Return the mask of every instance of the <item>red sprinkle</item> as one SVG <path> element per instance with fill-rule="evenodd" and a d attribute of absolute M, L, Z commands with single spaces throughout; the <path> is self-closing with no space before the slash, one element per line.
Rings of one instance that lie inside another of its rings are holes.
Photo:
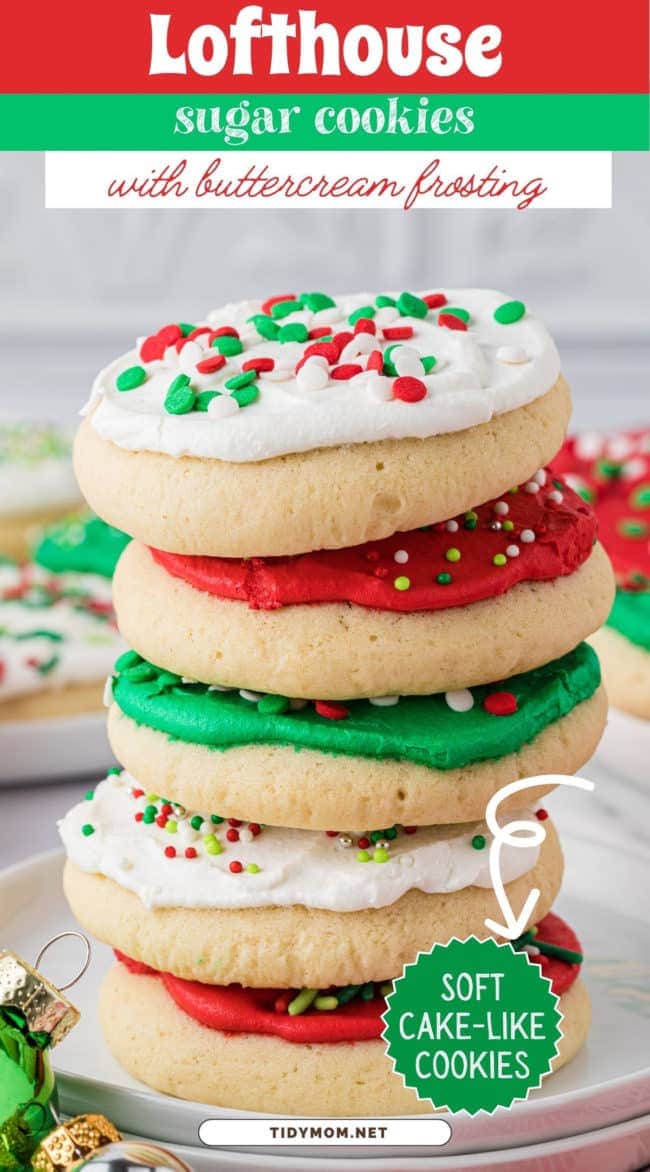
<path fill-rule="evenodd" d="M 377 566 L 374 571 L 374 576 L 380 579 L 386 578 L 389 572 L 387 568 L 383 566 Z"/>
<path fill-rule="evenodd" d="M 256 837 L 261 833 L 261 828 L 259 824 L 252 822 L 248 824 L 248 828 L 252 835 Z"/>
<path fill-rule="evenodd" d="M 213 373 L 221 369 L 226 364 L 226 357 L 218 352 L 198 362 L 196 368 L 198 372 L 205 374 Z"/>
<path fill-rule="evenodd" d="M 505 691 L 494 692 L 485 697 L 483 704 L 483 708 L 488 712 L 497 716 L 504 716 L 514 714 L 517 710 L 517 702 L 515 697 L 512 693 Z"/>
<path fill-rule="evenodd" d="M 172 846 L 167 846 L 164 851 L 165 856 L 168 858 L 176 858 L 176 848 Z"/>
<path fill-rule="evenodd" d="M 287 1012 L 290 1003 L 294 995 L 291 991 L 286 991 L 278 996 L 274 1002 L 274 1011 L 279 1014 Z"/>
<path fill-rule="evenodd" d="M 447 299 L 445 295 L 441 293 L 432 293 L 422 297 L 429 309 L 434 309 L 439 308 L 447 304 Z"/>
<path fill-rule="evenodd" d="M 370 839 L 364 836 L 359 839 L 357 843 L 358 848 L 363 849 L 367 849 L 371 844 Z"/>
<path fill-rule="evenodd" d="M 228 818 L 228 824 L 233 827 L 238 827 L 242 825 L 242 820 L 234 818 Z"/>
<path fill-rule="evenodd" d="M 135 788 L 131 790 L 133 799 L 141 798 L 140 797 L 144 796 L 144 790 L 139 788 Z"/>
<path fill-rule="evenodd" d="M 229 868 L 230 872 L 235 873 L 241 873 L 243 870 L 243 866 L 241 862 L 236 859 L 229 864 Z"/>
<path fill-rule="evenodd" d="M 158 338 L 161 339 L 165 347 L 174 345 L 182 336 L 182 332 L 178 324 L 173 323 L 163 326 L 158 332 Z"/>
<path fill-rule="evenodd" d="M 366 364 L 366 369 L 381 372 L 383 369 L 383 353 L 379 350 L 373 350 L 369 355 Z"/>
<path fill-rule="evenodd" d="M 140 349 L 140 357 L 143 362 L 147 363 L 162 359 L 166 347 L 164 340 L 157 335 L 152 335 L 145 339 Z"/>
<path fill-rule="evenodd" d="M 209 339 L 210 345 L 216 338 L 227 336 L 239 338 L 239 333 L 234 327 L 228 326 L 223 326 L 211 331 Z"/>
<path fill-rule="evenodd" d="M 165 815 L 161 814 L 156 817 L 155 822 L 160 828 L 164 828 L 166 826 L 168 819 Z"/>
<path fill-rule="evenodd" d="M 203 326 L 201 327 L 197 327 L 188 334 L 186 340 L 193 340 L 205 334 L 211 333 L 211 327 L 207 326 Z"/>
<path fill-rule="evenodd" d="M 254 371 L 260 373 L 274 370 L 275 363 L 274 359 L 267 357 L 259 357 L 250 359 L 243 363 L 241 368 L 243 372 Z"/>
<path fill-rule="evenodd" d="M 396 378 L 393 384 L 393 391 L 394 397 L 406 402 L 416 402 L 422 400 L 427 395 L 427 386 L 419 379 L 412 376 L 401 376 Z"/>
<path fill-rule="evenodd" d="M 347 363 L 334 367 L 330 372 L 330 378 L 341 381 L 348 380 L 354 376 L 363 372 L 363 367 L 357 363 Z"/>
<path fill-rule="evenodd" d="M 536 816 L 539 821 L 544 821 L 548 818 L 548 814 L 547 810 L 543 808 L 539 808 L 536 812 Z"/>
<path fill-rule="evenodd" d="M 144 814 L 141 810 L 134 815 L 134 820 L 139 823 L 143 821 L 144 815 Z"/>
<path fill-rule="evenodd" d="M 338 346 L 333 341 L 329 342 L 316 342 L 306 348 L 303 355 L 303 361 L 310 356 L 322 356 L 331 364 L 335 363 L 338 359 L 340 350 Z"/>
<path fill-rule="evenodd" d="M 169 803 L 164 803 L 161 807 L 161 813 L 165 815 L 170 815 L 173 811 L 173 806 Z"/>
<path fill-rule="evenodd" d="M 333 838 L 338 836 L 339 832 L 338 830 L 329 830 L 325 832 L 327 836 Z"/>
<path fill-rule="evenodd" d="M 338 353 L 339 355 L 347 344 L 354 339 L 354 334 L 349 331 L 342 331 L 335 334 L 333 338 L 333 344 L 338 348 Z"/>
<path fill-rule="evenodd" d="M 226 833 L 227 840 L 231 842 L 235 842 L 239 841 L 240 835 L 238 830 L 234 828 L 230 828 Z"/>
<path fill-rule="evenodd" d="M 328 719 L 335 720 L 345 719 L 349 714 L 349 710 L 342 704 L 330 701 L 316 701 L 315 705 L 315 709 L 318 714 Z"/>
<path fill-rule="evenodd" d="M 354 334 L 365 333 L 376 335 L 376 326 L 373 320 L 369 318 L 360 318 L 355 322 L 354 329 Z"/>
<path fill-rule="evenodd" d="M 286 301 L 297 301 L 295 294 L 285 294 L 283 295 L 279 295 L 268 298 L 262 305 L 261 309 L 263 314 L 270 315 L 271 313 L 272 307 L 276 304 Z"/>
<path fill-rule="evenodd" d="M 366 551 L 364 556 L 367 561 L 374 562 L 378 562 L 381 556 L 379 550 L 372 548 Z"/>
<path fill-rule="evenodd" d="M 467 324 L 454 314 L 445 313 L 441 313 L 438 318 L 438 324 L 452 330 L 463 331 L 467 331 Z"/>
<path fill-rule="evenodd" d="M 388 326 L 383 329 L 383 335 L 385 340 L 393 341 L 396 340 L 403 340 L 411 338 L 414 333 L 413 327 L 409 326 Z"/>
<path fill-rule="evenodd" d="M 403 828 L 405 833 L 410 835 L 414 835 L 417 831 L 417 826 L 404 826 Z"/>
<path fill-rule="evenodd" d="M 187 847 L 184 853 L 186 858 L 193 859 L 197 857 L 197 850 L 193 847 Z"/>

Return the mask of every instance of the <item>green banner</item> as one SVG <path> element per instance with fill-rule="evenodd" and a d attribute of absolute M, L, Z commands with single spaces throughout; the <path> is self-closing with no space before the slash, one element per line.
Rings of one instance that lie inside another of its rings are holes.
<path fill-rule="evenodd" d="M 51 94 L 0 94 L 0 150 L 240 150 L 497 150 L 645 150 L 650 146 L 648 97 L 642 94 L 406 95 L 303 95 Z"/>

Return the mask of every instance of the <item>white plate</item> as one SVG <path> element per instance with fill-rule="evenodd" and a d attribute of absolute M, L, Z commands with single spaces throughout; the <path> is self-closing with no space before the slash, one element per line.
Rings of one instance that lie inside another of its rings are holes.
<path fill-rule="evenodd" d="M 594 760 L 612 771 L 639 783 L 648 785 L 650 792 L 650 720 L 645 720 L 614 708 L 610 708 L 606 729 L 595 756 Z"/>
<path fill-rule="evenodd" d="M 39 784 L 44 781 L 67 780 L 77 776 L 100 775 L 116 763 L 107 740 L 106 713 L 102 712 L 72 716 L 14 722 L 0 722 L 0 787 L 17 782 Z"/>
<path fill-rule="evenodd" d="M 600 903 L 568 898 L 560 900 L 560 908 L 582 936 L 587 959 L 585 967 L 594 1007 L 594 1024 L 588 1047 L 567 1067 L 552 1078 L 526 1103 L 488 1117 L 452 1117 L 453 1139 L 445 1152 L 459 1154 L 537 1144 L 624 1122 L 646 1113 L 650 1102 L 650 1003 L 648 999 L 647 923 L 631 914 L 607 914 Z M 150 1091 L 124 1073 L 110 1055 L 100 1035 L 95 1009 L 98 985 L 111 960 L 110 950 L 97 944 L 89 973 L 74 991 L 74 1000 L 82 1012 L 82 1021 L 54 1053 L 63 1108 L 68 1111 L 101 1110 L 122 1129 L 163 1142 L 196 1146 L 199 1123 L 208 1116 L 241 1116 L 245 1114 L 177 1100 Z M 30 960 L 51 935 L 74 925 L 61 891 L 62 852 L 51 852 L 0 873 L 0 941 Z M 624 873 L 631 885 L 645 875 L 645 865 L 603 846 L 599 866 L 610 884 L 615 875 Z M 63 982 L 76 961 L 69 951 L 48 959 L 47 973 L 55 981 Z M 356 1158 L 372 1154 L 379 1169 L 382 1156 L 414 1157 L 412 1151 L 383 1148 L 379 1159 L 376 1149 L 356 1149 Z M 310 1149 L 310 1155 L 332 1157 L 332 1150 Z M 304 1156 L 304 1149 L 286 1148 L 285 1156 Z M 419 1150 L 419 1156 L 440 1156 L 440 1149 Z M 262 1149 L 279 1156 L 278 1149 Z"/>
<path fill-rule="evenodd" d="M 447 1149 L 441 1149 L 435 1158 L 435 1165 L 421 1156 L 401 1157 L 399 1164 L 400 1172 L 421 1172 L 428 1168 L 435 1168 L 435 1172 L 498 1172 L 505 1168 L 518 1172 L 643 1172 L 650 1161 L 650 1116 L 646 1115 L 631 1121 L 546 1143 L 470 1155 L 447 1155 Z M 180 1156 L 197 1172 L 286 1172 L 287 1164 L 286 1156 L 228 1152 L 173 1145 L 165 1145 Z M 395 1172 L 394 1159 L 385 1154 L 362 1158 L 346 1155 L 341 1156 L 311 1157 L 305 1153 L 300 1157 L 300 1172 Z"/>

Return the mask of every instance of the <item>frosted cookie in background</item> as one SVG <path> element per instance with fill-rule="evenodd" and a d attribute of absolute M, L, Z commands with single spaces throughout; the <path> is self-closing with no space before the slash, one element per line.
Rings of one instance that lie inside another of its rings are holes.
<path fill-rule="evenodd" d="M 568 439 L 553 465 L 578 493 L 591 503 L 598 517 L 599 537 L 613 564 L 617 586 L 614 604 L 605 625 L 589 639 L 600 656 L 605 686 L 612 706 L 608 731 L 600 750 L 603 757 L 612 758 L 612 764 L 635 776 L 647 779 L 650 744 L 650 427 L 631 431 L 606 434 L 588 433 Z"/>
<path fill-rule="evenodd" d="M 58 519 L 81 504 L 80 494 L 72 467 L 70 438 L 65 430 L 51 423 L 9 420 L 0 420 L 0 555 L 18 562 L 26 560 L 34 532 Z"/>
<path fill-rule="evenodd" d="M 34 560 L 21 566 L 6 560 L 0 567 L 0 722 L 32 720 L 101 711 L 106 677 L 111 670 L 115 653 L 124 647 L 116 628 L 112 602 L 112 572 L 128 537 L 93 516 L 74 515 L 45 530 L 32 553 Z"/>

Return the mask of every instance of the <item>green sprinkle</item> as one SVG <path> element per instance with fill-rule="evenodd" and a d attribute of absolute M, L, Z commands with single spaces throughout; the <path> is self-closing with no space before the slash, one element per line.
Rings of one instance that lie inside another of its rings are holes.
<path fill-rule="evenodd" d="M 507 562 L 507 556 L 501 553 L 496 553 L 492 559 L 494 566 L 504 566 Z"/>
<path fill-rule="evenodd" d="M 461 553 L 459 549 L 455 547 L 450 547 L 445 553 L 445 558 L 448 562 L 455 563 L 459 562 L 461 559 Z"/>
<path fill-rule="evenodd" d="M 265 695 L 257 702 L 257 710 L 262 714 L 267 714 L 272 715 L 285 713 L 289 708 L 290 703 L 288 698 L 278 695 Z"/>
<path fill-rule="evenodd" d="M 257 400 L 260 392 L 256 385 L 251 384 L 241 389 L 236 390 L 232 393 L 232 397 L 238 404 L 240 408 L 246 407 Z"/>
<path fill-rule="evenodd" d="M 117 376 L 115 386 L 120 391 L 129 391 L 138 387 L 145 381 L 147 376 L 145 369 L 141 366 L 137 365 L 128 368 L 123 371 Z"/>
<path fill-rule="evenodd" d="M 216 814 L 212 814 L 210 818 L 211 822 L 216 825 L 220 825 L 224 822 L 224 818 Z"/>
<path fill-rule="evenodd" d="M 143 822 L 146 824 L 152 824 L 157 816 L 157 807 L 149 805 L 145 809 L 143 813 Z"/>
<path fill-rule="evenodd" d="M 597 472 L 605 479 L 613 479 L 619 477 L 622 473 L 623 465 L 620 461 L 601 460 L 597 462 Z"/>
<path fill-rule="evenodd" d="M 643 538 L 647 536 L 648 532 L 648 523 L 642 520 L 628 519 L 624 519 L 619 522 L 618 527 L 620 533 L 624 536 L 632 538 Z"/>
<path fill-rule="evenodd" d="M 383 837 L 390 841 L 391 841 L 397 838 L 397 827 L 391 827 L 387 828 L 383 831 Z"/>
<path fill-rule="evenodd" d="M 255 863 L 250 863 L 246 865 L 246 872 L 252 874 L 256 874 L 260 872 L 260 867 Z"/>
<path fill-rule="evenodd" d="M 375 995 L 374 982 L 368 982 L 361 987 L 360 994 L 360 998 L 364 1001 L 369 1001 L 373 999 Z"/>
<path fill-rule="evenodd" d="M 353 326 L 361 319 L 370 319 L 374 318 L 376 311 L 375 307 L 371 305 L 366 305 L 358 308 L 349 314 L 348 319 L 349 324 Z"/>
<path fill-rule="evenodd" d="M 90 824 L 84 824 L 81 829 L 82 835 L 85 837 L 89 837 L 95 833 L 95 828 Z"/>
<path fill-rule="evenodd" d="M 379 985 L 379 991 L 382 996 L 386 997 L 392 993 L 394 988 L 393 983 L 389 981 L 390 982 L 384 982 Z"/>
<path fill-rule="evenodd" d="M 392 307 L 396 307 L 397 303 L 394 298 L 387 295 L 380 295 L 375 298 L 375 303 L 378 308 Z"/>
<path fill-rule="evenodd" d="M 357 861 L 362 863 L 369 862 L 371 857 L 368 851 L 364 850 L 359 850 L 357 853 Z"/>
<path fill-rule="evenodd" d="M 507 519 L 502 522 L 502 527 L 504 531 L 514 531 L 514 522 L 508 519 Z"/>
<path fill-rule="evenodd" d="M 153 793 L 149 793 L 145 795 L 147 802 L 154 803 L 159 801 L 159 795 Z"/>
<path fill-rule="evenodd" d="M 422 356 L 421 360 L 425 374 L 429 374 L 435 366 L 437 361 L 436 357 L 432 355 Z"/>
<path fill-rule="evenodd" d="M 209 405 L 214 398 L 220 397 L 220 392 L 214 391 L 203 391 L 196 395 L 193 406 L 193 410 L 200 412 L 207 412 Z"/>
<path fill-rule="evenodd" d="M 633 493 L 631 499 L 631 503 L 638 508 L 646 508 L 650 507 L 650 485 L 645 485 L 645 484 L 638 487 Z"/>
<path fill-rule="evenodd" d="M 385 349 L 383 356 L 384 358 L 383 373 L 390 377 L 397 377 L 397 371 L 392 360 L 392 353 L 400 343 L 393 343 Z"/>
<path fill-rule="evenodd" d="M 215 838 L 214 834 L 203 837 L 203 841 L 206 851 L 209 855 L 216 856 L 222 854 L 222 847 L 219 841 Z"/>
<path fill-rule="evenodd" d="M 335 1010 L 339 1005 L 339 1001 L 337 997 L 333 995 L 322 995 L 316 997 L 313 1003 L 315 1009 L 324 1012 Z"/>
<path fill-rule="evenodd" d="M 376 863 L 384 863 L 389 861 L 390 856 L 388 851 L 384 848 L 376 848 L 373 853 L 373 861 Z"/>
<path fill-rule="evenodd" d="M 475 529 L 477 526 L 478 518 L 477 513 L 471 510 L 465 514 L 464 523 L 464 528 L 471 530 Z"/>
<path fill-rule="evenodd" d="M 337 995 L 339 1004 L 344 1005 L 353 1000 L 361 991 L 361 985 L 349 985 L 339 989 Z"/>
<path fill-rule="evenodd" d="M 64 637 L 58 632 L 44 628 L 40 628 L 20 633 L 15 636 L 16 641 L 28 640 L 34 638 L 44 638 L 54 642 L 62 642 Z"/>
<path fill-rule="evenodd" d="M 301 307 L 300 302 L 294 299 L 290 299 L 278 302 L 271 306 L 271 312 L 272 318 L 276 320 L 281 319 L 295 312 L 299 311 Z"/>
<path fill-rule="evenodd" d="M 178 825 L 177 821 L 173 820 L 168 820 L 165 826 L 165 830 L 170 834 L 176 834 L 178 830 Z"/>
<path fill-rule="evenodd" d="M 115 767 L 111 767 L 107 772 L 107 776 L 117 776 L 121 774 L 123 770 L 117 766 Z"/>
<path fill-rule="evenodd" d="M 451 583 L 452 579 L 452 575 L 448 572 L 443 572 L 437 573 L 436 579 L 437 583 L 441 585 L 447 585 Z"/>
<path fill-rule="evenodd" d="M 444 314 L 450 314 L 458 318 L 465 323 L 468 323 L 470 319 L 470 314 L 466 309 L 458 307 L 451 307 L 445 306 L 443 310 Z"/>
<path fill-rule="evenodd" d="M 315 989 L 303 988 L 293 1000 L 289 1004 L 287 1008 L 288 1013 L 292 1016 L 296 1016 L 305 1012 L 314 1001 L 319 994 L 319 990 Z"/>
<path fill-rule="evenodd" d="M 422 299 L 411 293 L 407 292 L 402 292 L 398 298 L 397 302 L 397 306 L 402 316 L 409 316 L 422 319 L 426 317 L 429 311 L 426 303 Z"/>
<path fill-rule="evenodd" d="M 410 579 L 406 576 L 398 576 L 394 581 L 394 587 L 399 591 L 407 591 L 410 587 L 411 584 Z"/>
<path fill-rule="evenodd" d="M 279 332 L 279 327 L 275 321 L 269 316 L 264 314 L 256 314 L 247 320 L 253 324 L 258 333 L 267 340 L 275 340 Z"/>
<path fill-rule="evenodd" d="M 242 372 L 227 379 L 224 385 L 229 390 L 240 390 L 255 382 L 257 375 L 256 371 L 252 370 L 250 371 Z"/>
<path fill-rule="evenodd" d="M 583 960 L 583 955 L 579 952 L 567 949 L 560 946 L 542 941 L 536 935 L 534 943 L 542 954 L 552 956 L 572 964 L 582 964 Z"/>
<path fill-rule="evenodd" d="M 240 339 L 232 335 L 219 335 L 212 340 L 211 344 L 211 348 L 215 348 L 220 354 L 226 357 L 231 357 L 239 355 L 243 352 L 243 345 Z"/>
<path fill-rule="evenodd" d="M 384 835 L 384 830 L 376 830 L 371 832 L 370 839 L 373 844 L 379 841 Z"/>
<path fill-rule="evenodd" d="M 190 386 L 190 377 L 184 374 L 180 374 L 173 380 L 168 389 L 164 403 L 165 410 L 171 414 L 180 415 L 185 414 L 192 410 L 195 400 L 195 393 Z"/>
<path fill-rule="evenodd" d="M 37 667 L 39 674 L 46 675 L 56 668 L 56 667 L 60 661 L 60 656 L 56 655 L 50 656 L 50 658 L 39 663 Z"/>
<path fill-rule="evenodd" d="M 313 292 L 300 294 L 299 300 L 302 307 L 309 310 L 314 313 L 324 309 L 336 307 L 336 302 L 328 295 L 321 292 Z"/>
<path fill-rule="evenodd" d="M 204 821 L 203 817 L 200 815 L 195 815 L 191 818 L 190 823 L 193 830 L 199 831 Z"/>
<path fill-rule="evenodd" d="M 93 800 L 94 796 L 94 792 L 95 791 L 91 790 L 85 794 L 85 801 L 89 801 Z"/>
<path fill-rule="evenodd" d="M 114 665 L 115 670 L 118 674 L 133 666 L 142 662 L 142 657 L 136 652 L 132 650 L 128 650 L 119 656 Z"/>
<path fill-rule="evenodd" d="M 517 300 L 513 300 L 504 303 L 498 307 L 494 312 L 494 319 L 501 324 L 511 324 L 521 319 L 526 314 L 526 308 L 524 302 Z"/>
<path fill-rule="evenodd" d="M 191 323 L 177 323 L 183 337 L 186 337 L 195 330 L 196 326 Z"/>
<path fill-rule="evenodd" d="M 483 850 L 486 845 L 486 840 L 485 836 L 481 834 L 476 834 L 472 839 L 472 847 L 476 850 Z"/>
<path fill-rule="evenodd" d="M 516 950 L 523 948 L 526 945 L 531 943 L 535 940 L 536 932 L 536 928 L 533 927 L 525 932 L 518 938 L 512 942 L 512 946 Z"/>
<path fill-rule="evenodd" d="M 279 343 L 295 342 L 302 343 L 307 341 L 309 337 L 309 332 L 307 326 L 301 322 L 296 322 L 281 326 L 279 330 L 278 339 Z"/>

